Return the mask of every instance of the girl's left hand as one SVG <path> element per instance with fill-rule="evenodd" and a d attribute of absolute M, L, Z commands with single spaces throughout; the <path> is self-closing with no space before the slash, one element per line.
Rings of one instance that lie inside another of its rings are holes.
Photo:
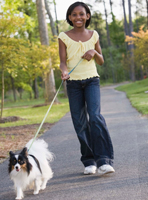
<path fill-rule="evenodd" d="M 93 49 L 89 50 L 82 56 L 82 58 L 88 60 L 86 61 L 90 61 L 95 55 L 95 50 Z"/>

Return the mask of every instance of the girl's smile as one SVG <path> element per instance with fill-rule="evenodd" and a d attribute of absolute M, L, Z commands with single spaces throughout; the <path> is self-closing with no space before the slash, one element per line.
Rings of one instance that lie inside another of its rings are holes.
<path fill-rule="evenodd" d="M 69 14 L 69 19 L 72 23 L 74 27 L 80 27 L 84 26 L 85 27 L 86 22 L 89 18 L 91 16 L 87 13 L 86 12 L 85 8 L 81 6 L 76 6 L 78 7 L 75 7 L 71 14 L 70 16 Z"/>

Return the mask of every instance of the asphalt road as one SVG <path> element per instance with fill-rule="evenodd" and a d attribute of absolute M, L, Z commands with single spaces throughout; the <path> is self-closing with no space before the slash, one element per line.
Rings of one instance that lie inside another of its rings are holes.
<path fill-rule="evenodd" d="M 105 118 L 113 143 L 115 156 L 114 167 L 116 171 L 115 174 L 98 177 L 97 173 L 94 175 L 83 175 L 83 166 L 80 161 L 79 145 L 71 120 L 69 113 L 64 117 L 55 125 L 51 129 L 45 133 L 43 137 L 49 145 L 49 149 L 55 154 L 55 160 L 50 164 L 54 172 L 54 177 L 49 181 L 45 190 L 40 192 L 38 195 L 34 196 L 30 190 L 25 192 L 25 200 L 147 200 L 148 198 L 148 119 L 141 116 L 132 106 L 124 93 L 114 90 L 114 86 L 101 88 L 101 97 L 102 113 Z M 10 179 L 7 172 L 8 164 L 8 160 L 1 164 L 0 165 L 0 200 L 15 200 L 15 194 L 13 188 L 13 183 Z"/>

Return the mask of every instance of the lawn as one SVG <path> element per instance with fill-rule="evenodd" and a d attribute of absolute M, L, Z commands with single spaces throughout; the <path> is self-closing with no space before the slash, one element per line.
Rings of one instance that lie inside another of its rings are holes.
<path fill-rule="evenodd" d="M 22 125 L 31 124 L 41 123 L 50 105 L 46 106 L 37 107 L 33 107 L 33 105 L 44 103 L 44 100 L 37 100 L 36 103 L 33 99 L 32 101 L 18 102 L 16 104 L 8 103 L 5 106 L 7 105 L 8 107 L 4 109 L 3 113 L 3 117 L 12 116 L 17 116 L 24 119 L 25 120 L 22 120 L 14 122 L 9 122 L 2 124 L 0 124 L 1 127 L 18 126 Z M 58 104 L 53 104 L 53 105 L 45 121 L 45 122 L 52 123 L 59 121 L 69 110 L 68 99 L 66 98 L 60 98 Z"/>
<path fill-rule="evenodd" d="M 14 122 L 1 123 L 0 126 L 0 163 L 4 161 L 9 155 L 8 151 L 15 151 L 21 149 L 29 140 L 35 136 L 36 132 L 38 129 L 50 105 L 47 106 L 33 107 L 35 105 L 39 105 L 44 104 L 44 99 L 40 99 L 38 100 L 24 100 L 18 101 L 15 103 L 10 102 L 10 101 L 5 104 L 5 108 L 3 113 L 3 117 L 13 116 L 17 116 L 24 119 L 25 120 L 21 120 Z M 42 135 L 43 133 L 51 128 L 55 122 L 59 121 L 69 110 L 68 98 L 58 98 L 59 102 L 58 104 L 54 104 L 49 112 L 43 125 L 42 128 L 39 133 L 38 137 Z"/>
<path fill-rule="evenodd" d="M 127 97 L 128 97 L 133 107 L 135 107 L 138 111 L 144 115 L 148 115 L 148 93 L 145 92 L 148 91 L 148 78 L 140 81 L 138 81 L 128 84 L 117 87 L 116 90 L 122 91 L 126 92 Z"/>

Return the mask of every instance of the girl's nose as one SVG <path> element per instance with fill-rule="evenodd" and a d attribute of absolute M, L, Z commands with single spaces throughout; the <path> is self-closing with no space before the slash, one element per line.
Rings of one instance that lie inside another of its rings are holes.
<path fill-rule="evenodd" d="M 81 16 L 79 15 L 77 15 L 77 19 L 80 19 Z"/>

